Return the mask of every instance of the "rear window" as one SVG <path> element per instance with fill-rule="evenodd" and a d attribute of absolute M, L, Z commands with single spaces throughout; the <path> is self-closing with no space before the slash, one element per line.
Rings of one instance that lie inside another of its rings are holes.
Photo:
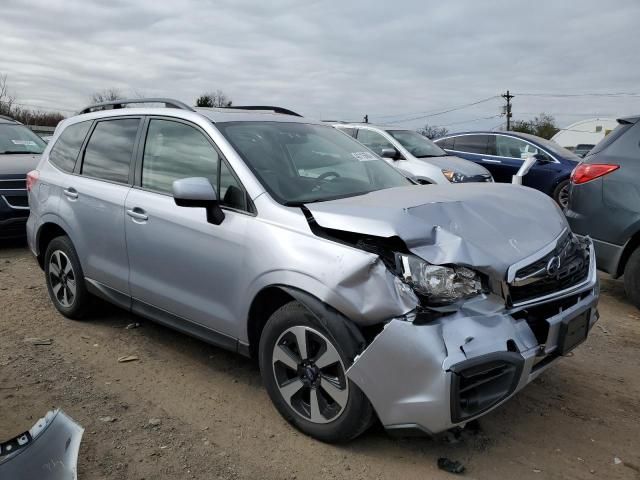
<path fill-rule="evenodd" d="M 601 140 L 594 148 L 590 150 L 586 157 L 589 157 L 604 150 L 606 148 L 613 144 L 619 138 L 628 130 L 634 125 L 625 121 L 624 123 L 619 123 L 615 129 Z"/>
<path fill-rule="evenodd" d="M 64 130 L 56 142 L 49 154 L 49 161 L 62 170 L 68 172 L 72 172 L 75 166 L 76 160 L 91 123 L 87 121 L 78 123 L 71 125 Z"/>
<path fill-rule="evenodd" d="M 22 125 L 14 124 L 3 124 L 0 124 L 0 154 L 39 154 L 43 152 L 46 146 L 45 142 L 28 128 Z"/>
<path fill-rule="evenodd" d="M 140 120 L 136 118 L 128 118 L 124 119 L 112 120 L 98 122 L 87 144 L 84 155 L 84 160 L 82 168 L 82 175 L 119 183 L 128 183 L 131 161 L 133 154 L 134 146 Z"/>

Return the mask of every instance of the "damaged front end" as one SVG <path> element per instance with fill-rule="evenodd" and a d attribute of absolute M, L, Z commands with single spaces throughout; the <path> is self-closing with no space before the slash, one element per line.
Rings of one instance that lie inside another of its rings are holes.
<path fill-rule="evenodd" d="M 571 233 L 557 208 L 550 209 L 546 199 L 528 190 L 508 188 L 485 190 L 480 187 L 470 186 L 450 202 L 445 191 L 435 193 L 436 201 L 425 203 L 407 188 L 395 197 L 372 196 L 313 205 L 305 214 L 315 234 L 377 254 L 392 275 L 396 290 L 413 292 L 416 302 L 414 308 L 383 323 L 347 371 L 347 375 L 367 396 L 386 429 L 413 429 L 428 433 L 438 433 L 476 418 L 499 405 L 534 379 L 557 358 L 569 352 L 585 339 L 598 317 L 597 306 L 599 292 L 593 247 L 589 239 L 579 239 Z M 349 232 L 339 229 L 340 225 L 348 225 Z M 511 200 L 503 193 L 516 194 Z"/>
<path fill-rule="evenodd" d="M 77 461 L 80 444 L 84 429 L 59 409 L 48 413 L 36 422 L 31 429 L 7 441 L 0 443 L 0 479 L 15 480 L 75 480 L 77 476 Z"/>

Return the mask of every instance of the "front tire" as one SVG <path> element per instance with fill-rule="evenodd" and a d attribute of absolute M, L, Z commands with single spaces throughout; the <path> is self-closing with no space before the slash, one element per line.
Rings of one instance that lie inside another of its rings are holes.
<path fill-rule="evenodd" d="M 626 295 L 635 306 L 640 309 L 640 248 L 637 248 L 630 256 L 625 266 L 624 275 L 624 284 Z"/>
<path fill-rule="evenodd" d="M 53 239 L 49 244 L 46 251 L 44 261 L 47 288 L 51 299 L 57 310 L 66 317 L 73 319 L 80 319 L 88 309 L 90 301 L 90 295 L 86 288 L 82 269 L 75 249 L 70 239 L 66 236 L 61 236 Z"/>
<path fill-rule="evenodd" d="M 303 305 L 294 301 L 283 306 L 271 316 L 264 328 L 259 347 L 259 359 L 262 378 L 268 393 L 276 408 L 285 419 L 302 432 L 319 440 L 332 443 L 348 441 L 363 433 L 371 423 L 373 412 L 371 405 L 362 391 L 346 377 L 346 371 L 353 361 L 345 352 L 356 351 L 354 340 L 349 338 L 336 339 Z"/>

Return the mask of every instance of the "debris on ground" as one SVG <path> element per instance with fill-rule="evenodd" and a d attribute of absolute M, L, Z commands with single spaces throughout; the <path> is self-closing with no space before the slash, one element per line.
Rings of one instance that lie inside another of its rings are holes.
<path fill-rule="evenodd" d="M 129 330 L 132 329 L 138 328 L 140 327 L 140 323 L 136 322 L 132 322 L 134 323 L 128 323 L 130 324 L 126 325 L 125 329 Z"/>
<path fill-rule="evenodd" d="M 437 461 L 438 468 L 447 472 L 455 474 L 461 474 L 465 471 L 465 467 L 460 462 L 451 460 L 445 457 L 440 457 Z"/>
<path fill-rule="evenodd" d="M 108 423 L 112 423 L 116 421 L 116 419 L 115 417 L 107 416 L 102 416 L 104 417 L 99 417 L 99 419 L 101 422 Z"/>
<path fill-rule="evenodd" d="M 607 329 L 605 329 L 602 325 L 598 324 L 595 325 L 605 334 L 608 334 L 609 333 Z"/>
<path fill-rule="evenodd" d="M 33 345 L 51 345 L 52 343 L 52 339 L 50 338 L 39 338 L 36 337 L 32 338 L 25 338 L 24 342 L 30 343 Z"/>
<path fill-rule="evenodd" d="M 161 420 L 157 418 L 151 418 L 150 420 L 149 418 L 148 424 L 151 426 L 158 426 L 161 424 Z"/>
<path fill-rule="evenodd" d="M 623 463 L 621 459 L 618 457 L 614 457 L 613 462 L 615 465 L 619 465 L 619 464 Z"/>
<path fill-rule="evenodd" d="M 139 357 L 135 355 L 125 355 L 127 356 L 122 356 L 118 358 L 118 362 L 120 363 L 124 363 L 128 362 L 137 361 L 139 360 Z"/>

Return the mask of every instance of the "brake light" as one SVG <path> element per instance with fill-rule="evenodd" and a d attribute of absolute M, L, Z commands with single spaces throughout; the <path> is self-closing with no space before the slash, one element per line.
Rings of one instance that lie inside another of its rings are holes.
<path fill-rule="evenodd" d="M 26 188 L 28 192 L 32 192 L 31 191 L 35 186 L 39 178 L 39 171 L 37 170 L 33 170 L 27 173 L 26 182 Z"/>
<path fill-rule="evenodd" d="M 620 165 L 606 164 L 589 164 L 581 163 L 572 171 L 571 178 L 571 182 L 575 184 L 582 184 L 603 176 L 608 174 L 620 168 Z"/>

